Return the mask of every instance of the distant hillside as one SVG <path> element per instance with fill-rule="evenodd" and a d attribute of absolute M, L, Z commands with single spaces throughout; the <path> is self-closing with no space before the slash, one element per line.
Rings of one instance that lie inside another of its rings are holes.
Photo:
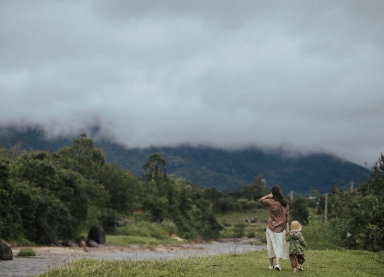
<path fill-rule="evenodd" d="M 365 181 L 369 173 L 368 169 L 328 154 L 313 154 L 293 158 L 287 157 L 278 151 L 271 153 L 254 148 L 235 151 L 202 147 L 193 147 L 187 146 L 138 149 L 127 149 L 117 144 L 104 141 L 95 141 L 95 147 L 103 149 L 108 161 L 130 170 L 137 176 L 141 176 L 143 172 L 142 166 L 151 154 L 158 152 L 167 161 L 167 172 L 198 184 L 203 188 L 213 186 L 224 192 L 239 190 L 242 185 L 252 183 L 257 175 L 263 175 L 266 179 L 268 187 L 278 182 L 286 193 L 292 190 L 301 194 L 308 194 L 312 188 L 326 194 L 334 181 L 340 187 L 345 188 L 349 187 L 352 181 L 356 187 Z M 21 142 L 24 149 L 47 150 L 54 152 L 63 146 L 72 144 L 72 139 L 65 139 L 45 140 L 41 130 L 32 128 L 22 132 L 9 128 L 0 130 L 0 145 L 6 146 Z"/>

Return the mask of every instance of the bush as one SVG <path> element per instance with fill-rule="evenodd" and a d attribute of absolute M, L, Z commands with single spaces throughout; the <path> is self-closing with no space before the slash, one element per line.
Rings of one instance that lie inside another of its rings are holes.
<path fill-rule="evenodd" d="M 336 225 L 336 221 L 323 222 L 321 217 L 315 216 L 311 216 L 307 225 L 303 227 L 302 232 L 305 239 L 308 245 L 307 249 L 318 250 L 323 250 L 327 249 L 331 250 L 342 249 L 342 243 L 340 240 L 339 228 Z"/>
<path fill-rule="evenodd" d="M 175 234 L 177 231 L 177 226 L 173 222 L 169 220 L 165 220 L 159 223 L 150 222 L 146 221 L 133 221 L 135 220 L 130 221 L 126 220 L 120 227 L 117 227 L 115 232 L 117 235 L 136 236 L 152 237 L 154 238 L 163 239 L 168 237 L 172 234 Z"/>
<path fill-rule="evenodd" d="M 36 251 L 33 249 L 21 249 L 17 256 L 24 257 L 32 256 L 36 256 Z"/>

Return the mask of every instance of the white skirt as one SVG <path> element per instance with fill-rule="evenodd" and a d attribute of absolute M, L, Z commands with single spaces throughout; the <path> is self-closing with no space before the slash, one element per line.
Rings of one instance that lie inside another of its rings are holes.
<path fill-rule="evenodd" d="M 284 232 L 276 233 L 267 228 L 266 231 L 267 248 L 268 254 L 268 258 L 271 258 L 278 257 L 282 259 L 289 259 L 289 244 L 285 239 L 286 235 L 285 234 L 285 230 L 282 231 Z"/>

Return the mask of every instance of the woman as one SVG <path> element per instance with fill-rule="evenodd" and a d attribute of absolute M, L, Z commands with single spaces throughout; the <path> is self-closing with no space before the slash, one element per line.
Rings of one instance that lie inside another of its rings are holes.
<path fill-rule="evenodd" d="M 280 259 L 289 259 L 289 248 L 288 244 L 285 239 L 285 235 L 289 233 L 289 222 L 288 218 L 289 208 L 288 200 L 284 197 L 280 188 L 278 184 L 271 187 L 271 193 L 265 196 L 260 199 L 260 203 L 268 208 L 269 214 L 269 218 L 267 227 L 266 231 L 266 235 L 268 254 L 269 259 L 270 263 L 269 269 L 281 270 Z M 276 265 L 274 266 L 273 260 L 276 256 Z"/>

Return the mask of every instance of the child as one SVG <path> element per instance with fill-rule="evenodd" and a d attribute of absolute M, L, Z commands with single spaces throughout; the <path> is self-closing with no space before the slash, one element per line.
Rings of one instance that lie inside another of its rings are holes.
<path fill-rule="evenodd" d="M 292 221 L 291 224 L 291 231 L 287 234 L 286 239 L 287 242 L 289 242 L 289 246 L 290 260 L 292 267 L 294 270 L 295 273 L 298 267 L 299 270 L 303 270 L 302 264 L 305 262 L 304 249 L 307 245 L 301 232 L 302 228 L 302 227 L 298 221 Z"/>

